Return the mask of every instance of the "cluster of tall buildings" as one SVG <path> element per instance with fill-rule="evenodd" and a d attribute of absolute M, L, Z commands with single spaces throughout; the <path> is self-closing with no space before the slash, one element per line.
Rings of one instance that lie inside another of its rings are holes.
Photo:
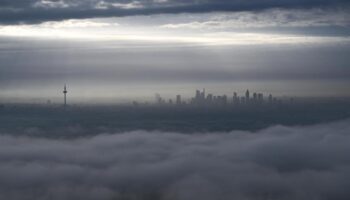
<path fill-rule="evenodd" d="M 282 102 L 270 94 L 266 97 L 264 97 L 263 93 L 255 93 L 257 92 L 251 93 L 247 89 L 243 96 L 239 96 L 236 91 L 232 93 L 234 94 L 230 97 L 226 95 L 220 95 L 216 96 L 210 93 L 206 94 L 205 88 L 201 91 L 196 89 L 195 96 L 188 101 L 183 101 L 181 95 L 176 95 L 175 102 L 171 99 L 166 101 L 158 94 L 156 94 L 156 103 L 161 104 L 171 104 L 182 105 L 186 104 L 199 105 L 226 105 L 230 104 L 239 105 L 261 105 L 266 103 L 269 104 L 277 104 Z"/>
<path fill-rule="evenodd" d="M 193 105 L 219 105 L 224 106 L 229 104 L 236 105 L 261 105 L 265 103 L 272 104 L 277 104 L 282 102 L 270 94 L 265 101 L 263 93 L 257 93 L 255 92 L 251 94 L 248 89 L 243 96 L 238 96 L 237 92 L 233 92 L 233 96 L 229 98 L 226 94 L 224 95 L 220 95 L 216 96 L 210 93 L 206 94 L 205 88 L 201 91 L 196 89 L 195 96 L 191 98 L 187 101 L 183 100 L 180 94 L 176 95 L 176 100 L 170 99 L 167 101 L 158 94 L 156 94 L 156 104 L 182 105 L 188 104 Z M 64 85 L 64 91 L 63 89 L 64 99 L 64 106 L 67 106 L 67 93 L 68 93 L 66 85 Z M 132 104 L 137 105 L 138 103 L 134 101 Z M 52 101 L 47 101 L 50 102 Z"/>
<path fill-rule="evenodd" d="M 262 93 L 258 93 L 254 92 L 251 97 L 249 90 L 247 90 L 244 96 L 239 97 L 235 91 L 233 94 L 233 103 L 236 104 L 263 104 L 264 102 L 264 95 Z M 272 95 L 270 94 L 268 98 L 268 101 L 272 103 L 273 99 Z"/>

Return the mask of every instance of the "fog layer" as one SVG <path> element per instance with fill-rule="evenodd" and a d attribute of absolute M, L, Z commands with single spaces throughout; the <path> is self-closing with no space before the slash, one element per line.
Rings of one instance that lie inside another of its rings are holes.
<path fill-rule="evenodd" d="M 234 131 L 229 133 L 203 134 L 188 135 L 176 133 L 135 131 L 122 134 L 109 135 L 101 134 L 95 137 L 70 140 L 59 140 L 28 137 L 14 137 L 6 134 L 0 136 L 0 199 L 16 200 L 37 199 L 45 200 L 66 199 L 170 199 L 184 200 L 189 199 L 240 199 L 244 200 L 267 199 L 289 200 L 294 199 L 303 200 L 348 199 L 350 193 L 348 189 L 350 184 L 350 159 L 348 155 L 350 148 L 350 121 L 346 120 L 341 122 L 304 127 L 290 127 L 276 126 L 255 133 Z"/>

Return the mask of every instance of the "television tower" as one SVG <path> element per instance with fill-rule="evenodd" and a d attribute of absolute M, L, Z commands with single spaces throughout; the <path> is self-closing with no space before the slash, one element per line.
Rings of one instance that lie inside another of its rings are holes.
<path fill-rule="evenodd" d="M 65 100 L 67 100 L 66 97 L 66 96 L 68 92 L 66 88 L 66 85 L 64 85 L 64 91 L 63 89 L 64 99 L 64 106 L 68 105 L 67 104 L 67 101 Z"/>

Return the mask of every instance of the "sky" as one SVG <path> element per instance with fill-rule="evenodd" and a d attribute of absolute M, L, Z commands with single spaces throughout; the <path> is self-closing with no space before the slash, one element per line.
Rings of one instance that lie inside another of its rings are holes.
<path fill-rule="evenodd" d="M 152 100 L 155 93 L 174 98 L 176 94 L 180 93 L 187 97 L 193 96 L 194 90 L 205 87 L 207 91 L 216 94 L 231 94 L 235 91 L 242 95 L 246 89 L 283 96 L 349 96 L 350 58 L 350 2 L 343 0 L 278 0 L 249 0 L 245 1 L 233 0 L 141 0 L 137 1 L 121 0 L 37 0 L 15 1 L 6 0 L 0 2 L 0 102 L 45 102 L 48 98 L 55 102 L 61 102 L 63 85 L 67 83 L 70 101 L 79 103 L 128 101 L 132 99 L 141 100 Z"/>

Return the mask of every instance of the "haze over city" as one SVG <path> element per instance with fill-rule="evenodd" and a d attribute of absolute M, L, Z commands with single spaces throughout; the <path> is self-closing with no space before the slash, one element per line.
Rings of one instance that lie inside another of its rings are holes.
<path fill-rule="evenodd" d="M 0 83 L 2 100 L 25 102 L 42 102 L 48 98 L 58 101 L 60 89 L 64 83 L 69 83 L 72 92 L 71 101 L 93 103 L 99 102 L 108 103 L 129 101 L 133 99 L 151 99 L 156 92 L 169 97 L 177 93 L 182 93 L 188 96 L 197 88 L 205 88 L 209 91 L 229 94 L 233 91 L 243 92 L 247 88 L 260 92 L 273 93 L 278 96 L 288 95 L 297 96 L 349 96 L 349 25 L 348 1 L 336 1 L 312 0 L 303 2 L 267 0 L 263 2 L 250 0 L 244 3 L 239 1 L 106 1 L 95 0 L 89 1 L 69 0 L 64 1 L 32 0 L 23 2 L 2 1 L 0 25 L 1 60 Z"/>
<path fill-rule="evenodd" d="M 350 160 L 348 154 L 350 148 L 350 2 L 346 0 L 94 0 L 30 0 L 22 1 L 0 0 L 0 199 L 13 200 L 74 200 L 78 199 L 105 200 L 235 200 L 349 200 Z"/>

